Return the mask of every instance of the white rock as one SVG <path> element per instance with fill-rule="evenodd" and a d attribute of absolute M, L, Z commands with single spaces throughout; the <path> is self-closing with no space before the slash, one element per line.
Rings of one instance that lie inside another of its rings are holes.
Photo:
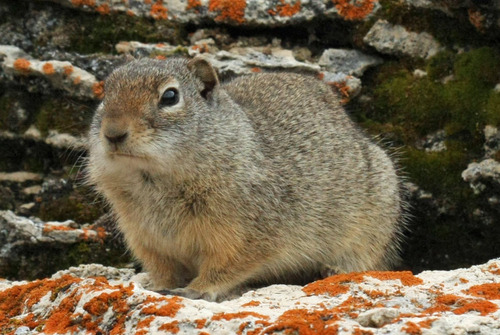
<path fill-rule="evenodd" d="M 429 34 L 425 32 L 418 33 L 407 31 L 405 27 L 398 25 L 394 25 L 384 20 L 378 20 L 371 28 L 364 38 L 364 42 L 378 50 L 381 53 L 393 55 L 405 55 L 416 58 L 427 58 L 431 57 L 441 50 L 440 44 Z"/>
<path fill-rule="evenodd" d="M 373 56 L 367 55 L 357 50 L 339 49 L 326 49 L 321 56 L 318 63 L 324 70 L 335 73 L 344 73 L 348 75 L 362 76 L 365 70 L 370 67 L 383 63 L 381 59 Z"/>
<path fill-rule="evenodd" d="M 41 61 L 33 58 L 22 50 L 14 46 L 4 45 L 0 45 L 0 64 L 4 72 L 11 77 L 32 75 L 45 78 L 52 84 L 54 88 L 61 89 L 76 97 L 81 97 L 93 99 L 98 99 L 101 92 L 100 85 L 95 76 L 84 70 L 74 66 L 70 62 L 53 60 L 49 61 Z"/>
<path fill-rule="evenodd" d="M 131 275 L 131 270 L 119 270 L 97 265 L 87 265 L 61 272 L 31 288 L 25 283 L 0 283 L 0 294 L 12 294 L 12 299 L 16 299 L 16 292 L 24 292 L 24 300 L 15 300 L 16 310 L 23 311 L 15 316 L 17 327 L 25 327 L 27 322 L 37 322 L 41 325 L 39 329 L 30 329 L 35 334 L 44 332 L 46 324 L 58 317 L 60 328 L 58 333 L 67 333 L 71 325 L 73 334 L 87 334 L 90 326 L 104 332 L 113 330 L 131 334 L 141 331 L 152 334 L 170 332 L 181 334 L 196 334 L 203 331 L 212 334 L 228 334 L 243 333 L 266 334 L 283 332 L 304 333 L 331 333 L 352 334 L 362 332 L 376 334 L 466 334 L 475 333 L 491 335 L 500 333 L 500 258 L 482 265 L 449 271 L 425 271 L 415 277 L 408 272 L 373 272 L 333 276 L 306 286 L 274 285 L 251 291 L 235 299 L 218 303 L 161 295 L 144 289 Z M 66 319 L 59 319 L 63 312 L 73 321 L 65 326 Z M 25 290 L 8 291 L 16 285 Z M 46 294 L 40 295 L 40 288 L 47 287 Z M 91 319 L 98 323 L 92 324 L 82 321 Z"/>
<path fill-rule="evenodd" d="M 12 182 L 21 183 L 28 181 L 41 181 L 42 179 L 42 175 L 37 173 L 23 171 L 20 171 L 16 172 L 7 173 L 3 172 L 0 172 L 0 181 L 8 181 Z"/>

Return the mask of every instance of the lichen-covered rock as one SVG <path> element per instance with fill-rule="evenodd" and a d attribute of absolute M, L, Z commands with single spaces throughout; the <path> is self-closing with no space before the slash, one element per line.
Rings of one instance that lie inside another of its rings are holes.
<path fill-rule="evenodd" d="M 0 229 L 2 232 L 0 243 L 2 246 L 0 253 L 0 259 L 8 257 L 12 245 L 48 243 L 61 243 L 65 244 L 83 241 L 92 240 L 96 241 L 105 239 L 108 233 L 103 229 L 93 229 L 89 227 L 80 229 L 76 223 L 70 220 L 62 222 L 44 222 L 35 218 L 31 219 L 15 215 L 12 211 L 0 211 Z"/>
<path fill-rule="evenodd" d="M 428 58 L 433 56 L 441 50 L 440 44 L 429 34 L 425 32 L 417 33 L 408 31 L 405 27 L 398 25 L 394 25 L 384 20 L 378 20 L 371 28 L 364 38 L 364 42 L 373 47 L 381 53 L 392 55 L 404 55 L 416 58 Z"/>
<path fill-rule="evenodd" d="M 500 163 L 490 158 L 482 161 L 478 163 L 474 162 L 469 164 L 466 170 L 462 171 L 462 177 L 465 181 L 470 183 L 470 185 L 476 193 L 480 193 L 487 188 L 486 184 L 492 184 L 497 186 L 495 187 L 500 187 Z"/>
<path fill-rule="evenodd" d="M 491 158 L 496 155 L 500 152 L 500 130 L 496 127 L 490 125 L 486 125 L 484 130 L 485 142 L 484 146 L 485 156 L 487 158 Z"/>
<path fill-rule="evenodd" d="M 1 67 L 6 77 L 11 80 L 17 79 L 17 77 L 30 76 L 42 77 L 52 84 L 54 88 L 63 90 L 76 97 L 91 99 L 97 99 L 101 97 L 103 93 L 102 83 L 96 80 L 95 76 L 86 71 L 74 66 L 70 62 L 56 60 L 48 61 L 42 61 L 34 59 L 22 50 L 14 46 L 4 45 L 0 45 Z M 43 89 L 32 88 L 36 91 L 43 91 Z"/>
<path fill-rule="evenodd" d="M 342 73 L 359 77 L 362 76 L 367 68 L 381 64 L 383 62 L 380 58 L 365 54 L 355 49 L 350 50 L 344 49 L 326 49 L 322 54 L 318 62 L 321 67 L 330 72 L 337 73 Z"/>
<path fill-rule="evenodd" d="M 132 16 L 149 17 L 159 20 L 169 20 L 181 23 L 199 23 L 204 20 L 209 20 L 237 25 L 264 25 L 271 26 L 310 21 L 315 18 L 324 18 L 328 17 L 339 18 L 346 20 L 361 20 L 376 12 L 379 7 L 378 1 L 372 0 L 283 0 L 276 1 L 268 0 L 191 0 L 185 1 L 177 0 L 131 1 L 83 0 L 50 0 L 68 7 L 97 12 L 103 15 L 118 12 Z"/>
<path fill-rule="evenodd" d="M 161 295 L 143 288 L 145 278 L 130 271 L 91 265 L 59 272 L 50 278 L 31 282 L 0 282 L 0 327 L 7 332 L 24 332 L 29 330 L 33 334 L 67 333 L 82 334 L 93 332 L 120 334 L 142 333 L 217 334 L 227 333 L 254 334 L 296 333 L 303 334 L 335 334 L 340 331 L 346 334 L 453 334 L 477 333 L 491 335 L 500 333 L 500 259 L 482 265 L 450 271 L 427 271 L 415 276 L 409 272 L 368 272 L 336 275 L 304 286 L 274 285 L 247 292 L 243 296 L 220 303 Z"/>
<path fill-rule="evenodd" d="M 16 215 L 11 211 L 0 211 L 0 273 L 4 276 L 12 279 L 29 278 L 37 278 L 51 274 L 60 269 L 79 264 L 99 261 L 104 264 L 121 264 L 128 261 L 128 257 L 124 252 L 124 248 L 112 233 L 108 232 L 103 226 L 84 224 L 79 224 L 71 220 L 61 222 L 53 221 L 43 221 L 34 217 L 29 218 Z"/>

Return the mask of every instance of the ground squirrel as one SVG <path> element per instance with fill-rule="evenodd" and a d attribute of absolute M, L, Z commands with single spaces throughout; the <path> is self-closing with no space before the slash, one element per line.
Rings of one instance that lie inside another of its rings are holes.
<path fill-rule="evenodd" d="M 105 82 L 105 97 L 96 112 L 89 135 L 89 179 L 111 204 L 128 246 L 150 274 L 157 288 L 188 297 L 221 300 L 242 286 L 254 283 L 294 283 L 310 279 L 324 268 L 342 272 L 390 268 L 398 258 L 398 249 L 403 227 L 401 187 L 394 165 L 388 155 L 352 122 L 329 87 L 313 77 L 290 73 L 266 73 L 243 76 L 222 84 L 208 60 L 198 57 L 190 60 L 179 58 L 160 60 L 143 59 L 131 62 L 115 70 Z"/>

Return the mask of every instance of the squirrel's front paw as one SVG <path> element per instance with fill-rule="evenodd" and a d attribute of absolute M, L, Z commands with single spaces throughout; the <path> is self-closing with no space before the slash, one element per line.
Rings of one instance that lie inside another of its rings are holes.
<path fill-rule="evenodd" d="M 175 295 L 185 297 L 191 299 L 203 299 L 209 301 L 216 301 L 217 297 L 217 294 L 213 293 L 206 292 L 202 292 L 189 288 L 177 288 L 175 289 L 171 289 L 158 291 L 156 292 L 165 295 Z"/>

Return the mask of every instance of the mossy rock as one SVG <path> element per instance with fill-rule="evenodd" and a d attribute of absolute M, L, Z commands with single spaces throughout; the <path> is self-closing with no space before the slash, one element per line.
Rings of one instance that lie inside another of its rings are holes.
<path fill-rule="evenodd" d="M 0 267 L 0 276 L 12 280 L 33 280 L 51 276 L 55 272 L 66 269 L 72 266 L 76 266 L 83 264 L 97 263 L 109 266 L 120 267 L 124 267 L 132 261 L 131 257 L 127 252 L 123 244 L 112 241 L 112 238 L 108 238 L 105 243 L 93 242 L 84 242 L 68 245 L 56 245 L 43 244 L 27 246 L 23 245 L 15 246 L 17 257 L 6 262 Z"/>
<path fill-rule="evenodd" d="M 42 135 L 46 136 L 50 130 L 56 130 L 62 133 L 68 133 L 74 135 L 84 135 L 88 131 L 93 113 L 93 107 L 82 102 L 79 102 L 67 100 L 62 100 L 55 98 L 46 98 L 42 103 L 39 109 L 36 113 L 35 120 L 35 126 L 41 131 Z"/>

